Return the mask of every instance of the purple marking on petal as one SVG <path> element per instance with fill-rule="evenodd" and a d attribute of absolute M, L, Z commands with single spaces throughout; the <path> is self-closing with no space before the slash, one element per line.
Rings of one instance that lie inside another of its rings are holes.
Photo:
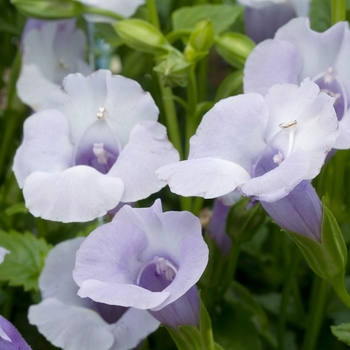
<path fill-rule="evenodd" d="M 0 314 L 0 349 L 3 350 L 31 350 L 31 348 L 23 338 L 16 328 L 12 325 L 12 323 L 7 320 L 2 316 Z"/>

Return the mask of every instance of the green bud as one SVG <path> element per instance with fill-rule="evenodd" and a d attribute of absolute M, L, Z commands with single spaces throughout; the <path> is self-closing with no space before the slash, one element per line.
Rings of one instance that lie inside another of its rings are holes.
<path fill-rule="evenodd" d="M 232 206 L 229 212 L 227 217 L 226 228 L 226 232 L 237 242 L 242 242 L 250 240 L 252 237 L 264 223 L 266 219 L 266 214 L 259 202 L 255 204 L 249 208 L 250 198 L 243 197 L 242 199 Z"/>
<path fill-rule="evenodd" d="M 175 51 L 171 51 L 165 58 L 162 62 L 155 67 L 154 66 L 154 70 L 160 74 L 163 85 L 171 87 L 179 86 L 183 87 L 187 86 L 188 81 L 189 71 L 191 64 L 186 61 L 183 55 L 179 52 Z"/>
<path fill-rule="evenodd" d="M 332 284 L 335 280 L 339 281 L 345 273 L 345 267 L 347 259 L 347 250 L 342 233 L 335 218 L 329 209 L 328 209 L 323 202 L 323 212 L 321 236 L 321 243 L 311 238 L 292 232 L 286 231 L 295 242 L 302 252 L 312 270 L 318 275 Z"/>
<path fill-rule="evenodd" d="M 220 56 L 231 65 L 237 68 L 243 68 L 246 60 L 249 55 L 255 46 L 254 42 L 246 36 L 242 34 L 229 32 L 230 33 L 225 33 L 219 36 L 215 39 L 216 48 Z"/>
<path fill-rule="evenodd" d="M 212 23 L 210 20 L 204 20 L 197 23 L 193 31 L 190 36 L 187 46 L 185 48 L 184 52 L 186 60 L 190 62 L 197 62 L 208 54 L 210 49 L 214 42 L 214 31 Z"/>
<path fill-rule="evenodd" d="M 113 26 L 116 31 L 125 44 L 134 49 L 139 51 L 156 55 L 167 53 L 173 49 L 171 45 L 167 41 L 165 37 L 156 27 L 149 23 L 143 20 L 139 19 L 127 19 L 129 20 L 124 20 L 114 23 Z"/>
<path fill-rule="evenodd" d="M 81 3 L 71 0 L 11 0 L 12 4 L 17 7 L 18 10 L 27 16 L 32 17 L 43 19 L 56 19 L 77 17 L 83 13 L 85 6 Z"/>

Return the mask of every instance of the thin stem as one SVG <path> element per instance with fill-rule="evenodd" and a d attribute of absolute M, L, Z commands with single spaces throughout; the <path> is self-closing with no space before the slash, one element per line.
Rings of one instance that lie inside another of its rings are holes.
<path fill-rule="evenodd" d="M 346 19 L 346 0 L 332 0 L 332 24 L 334 24 L 340 21 L 345 21 Z"/>
<path fill-rule="evenodd" d="M 291 293 L 293 287 L 294 279 L 295 274 L 300 261 L 300 255 L 296 248 L 294 250 L 295 254 L 290 260 L 289 266 L 286 274 L 283 289 L 278 324 L 278 346 L 279 350 L 284 350 L 285 328 L 286 318 L 288 309 L 289 297 Z"/>
<path fill-rule="evenodd" d="M 154 0 L 147 0 L 147 5 L 149 16 L 149 22 L 159 29 L 160 28 L 160 24 L 158 15 L 156 5 Z"/>
<path fill-rule="evenodd" d="M 326 303 L 329 287 L 329 283 L 315 274 L 314 278 L 310 300 L 311 300 L 310 310 L 308 315 L 306 332 L 304 338 L 302 346 L 302 350 L 311 350 L 315 349 L 320 329 L 322 325 L 324 317 L 325 303 Z"/>

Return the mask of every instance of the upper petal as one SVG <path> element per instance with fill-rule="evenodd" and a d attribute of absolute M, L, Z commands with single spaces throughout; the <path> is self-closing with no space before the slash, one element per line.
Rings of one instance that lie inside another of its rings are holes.
<path fill-rule="evenodd" d="M 195 134 L 190 141 L 190 150 L 189 159 L 209 157 L 223 159 L 237 164 L 249 172 L 252 160 L 255 159 L 265 146 L 265 142 L 263 136 L 263 131 L 265 128 L 269 113 L 264 99 L 259 94 L 246 94 L 227 98 L 218 102 L 203 118 Z"/>
<path fill-rule="evenodd" d="M 303 65 L 299 77 L 299 82 L 308 76 L 311 80 L 318 74 L 324 71 L 329 67 L 334 65 L 343 41 L 345 31 L 348 30 L 348 24 L 345 22 L 338 22 L 326 31 L 322 33 L 319 33 L 310 29 L 310 23 L 308 18 L 297 18 L 292 20 L 287 24 L 278 30 L 274 39 L 285 40 L 293 44 L 302 57 Z"/>
<path fill-rule="evenodd" d="M 229 161 L 217 158 L 198 158 L 171 164 L 164 166 L 157 170 L 157 174 L 160 179 L 167 182 L 172 192 L 185 196 L 200 196 L 206 198 L 216 198 L 224 195 L 234 190 L 239 185 L 249 180 L 250 176 L 248 172 L 239 165 Z"/>
<path fill-rule="evenodd" d="M 256 92 L 265 95 L 271 86 L 281 83 L 288 83 L 297 84 L 299 75 L 302 68 L 302 57 L 295 46 L 287 41 L 274 39 L 276 40 L 267 40 L 257 45 L 247 59 L 245 64 L 244 75 L 244 89 L 245 93 Z"/>
<path fill-rule="evenodd" d="M 34 216 L 41 217 L 45 219 L 54 221 L 71 222 L 77 221 L 82 222 L 92 220 L 107 213 L 107 211 L 113 209 L 119 202 L 123 192 L 123 184 L 121 180 L 117 178 L 113 178 L 102 174 L 90 167 L 84 166 L 76 166 L 59 173 L 53 174 L 49 173 L 37 172 L 32 173 L 26 178 L 23 188 L 23 192 L 27 207 Z"/>
<path fill-rule="evenodd" d="M 149 93 L 145 92 L 137 82 L 121 76 L 113 75 L 109 71 L 103 70 L 99 70 L 86 77 L 79 74 L 71 74 L 64 79 L 62 88 L 65 94 L 54 92 L 49 95 L 46 106 L 58 109 L 63 113 L 69 122 L 73 143 L 77 142 L 90 125 L 96 121 L 100 109 L 103 109 L 103 117 L 110 126 L 118 138 L 123 148 L 128 141 L 131 131 L 135 125 L 144 120 L 151 120 L 156 121 L 158 116 L 158 109 Z"/>

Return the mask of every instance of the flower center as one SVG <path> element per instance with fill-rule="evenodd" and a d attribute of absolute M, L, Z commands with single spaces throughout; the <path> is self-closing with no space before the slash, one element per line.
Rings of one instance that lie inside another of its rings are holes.
<path fill-rule="evenodd" d="M 349 107 L 348 97 L 344 86 L 341 80 L 336 73 L 333 67 L 329 67 L 327 70 L 315 76 L 312 80 L 314 82 L 319 86 L 320 90 L 326 93 L 335 99 L 334 103 L 334 107 L 338 120 L 341 120 L 344 115 L 347 111 Z"/>
<path fill-rule="evenodd" d="M 253 163 L 252 168 L 252 177 L 258 177 L 275 168 L 283 162 L 286 157 L 288 157 L 292 150 L 294 142 L 295 131 L 297 124 L 297 120 L 291 121 L 279 124 L 280 129 L 267 143 L 264 149 L 259 156 L 257 160 Z"/>
<path fill-rule="evenodd" d="M 167 287 L 174 279 L 178 271 L 178 269 L 175 264 L 168 260 L 162 257 L 155 256 L 152 260 L 147 263 L 141 268 L 139 272 L 136 280 L 136 284 L 145 288 L 152 291 L 160 291 Z"/>

